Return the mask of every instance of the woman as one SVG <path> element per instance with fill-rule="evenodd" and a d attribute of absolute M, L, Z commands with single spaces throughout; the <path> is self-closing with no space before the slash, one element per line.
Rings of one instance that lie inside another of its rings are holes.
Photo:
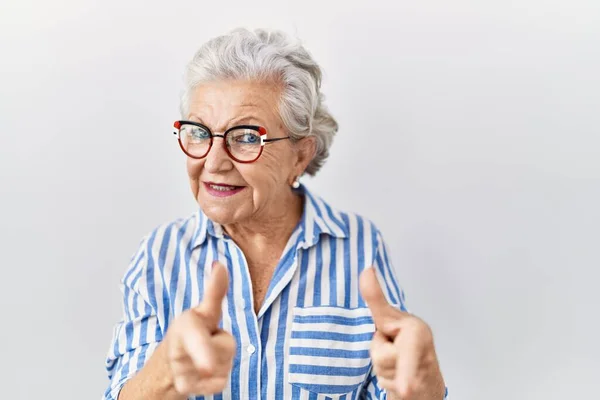
<path fill-rule="evenodd" d="M 204 44 L 188 66 L 181 106 L 182 119 L 174 124 L 179 145 L 186 156 L 190 187 L 201 209 L 191 216 L 157 228 L 143 240 L 122 281 L 124 317 L 116 326 L 106 366 L 111 381 L 103 399 L 285 399 L 370 398 L 442 400 L 446 390 L 436 357 L 431 331 L 423 321 L 405 312 L 403 294 L 399 288 L 381 234 L 372 223 L 356 215 L 340 212 L 307 190 L 299 181 L 303 174 L 315 175 L 324 163 L 338 125 L 325 106 L 320 90 L 321 70 L 301 45 L 278 32 L 237 30 Z"/>

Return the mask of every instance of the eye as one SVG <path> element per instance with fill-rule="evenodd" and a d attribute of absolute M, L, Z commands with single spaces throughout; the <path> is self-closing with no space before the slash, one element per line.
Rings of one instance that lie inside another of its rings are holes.
<path fill-rule="evenodd" d="M 258 135 L 257 135 L 253 133 L 246 133 L 237 139 L 241 142 L 244 143 L 254 144 L 260 141 Z"/>
<path fill-rule="evenodd" d="M 209 132 L 202 128 L 197 126 L 191 125 L 187 125 L 186 128 L 186 134 L 192 138 L 195 139 L 208 139 L 211 137 L 210 136 Z"/>
<path fill-rule="evenodd" d="M 234 144 L 241 145 L 251 145 L 260 144 L 261 140 L 259 135 L 255 131 L 247 129 L 242 129 L 238 130 L 230 132 L 230 139 Z"/>
<path fill-rule="evenodd" d="M 211 136 L 210 132 L 203 128 L 195 125 L 189 124 L 182 124 L 179 130 L 179 134 L 182 140 L 193 142 L 198 142 L 202 141 L 209 140 Z"/>

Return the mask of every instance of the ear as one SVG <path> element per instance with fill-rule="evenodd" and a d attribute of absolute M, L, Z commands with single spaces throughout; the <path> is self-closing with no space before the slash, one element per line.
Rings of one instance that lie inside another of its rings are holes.
<path fill-rule="evenodd" d="M 296 142 L 296 162 L 294 167 L 296 171 L 296 176 L 300 176 L 306 169 L 311 161 L 312 161 L 316 154 L 316 138 L 313 136 L 303 138 Z"/>

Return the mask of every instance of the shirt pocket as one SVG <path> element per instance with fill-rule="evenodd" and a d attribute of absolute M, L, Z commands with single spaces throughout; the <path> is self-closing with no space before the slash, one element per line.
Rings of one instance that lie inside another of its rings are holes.
<path fill-rule="evenodd" d="M 330 398 L 334 399 L 357 390 L 364 382 L 371 366 L 369 350 L 375 327 L 369 309 L 365 307 L 349 309 L 338 307 L 320 306 L 316 307 L 295 307 L 290 337 L 288 380 L 290 384 L 319 395 L 319 399 Z"/>

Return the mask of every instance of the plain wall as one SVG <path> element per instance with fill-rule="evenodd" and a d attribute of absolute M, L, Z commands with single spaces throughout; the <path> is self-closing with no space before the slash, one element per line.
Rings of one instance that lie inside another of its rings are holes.
<path fill-rule="evenodd" d="M 328 162 L 317 178 L 304 180 L 311 189 L 341 209 L 355 211 L 375 221 L 387 239 L 410 309 L 433 326 L 442 369 L 454 399 L 597 399 L 600 362 L 598 281 L 600 277 L 600 4 L 597 0 L 545 1 L 293 1 L 15 1 L 0 4 L 0 237 L 2 326 L 0 332 L 2 399 L 100 399 L 107 382 L 104 365 L 113 327 L 122 314 L 118 283 L 141 238 L 158 224 L 192 213 L 196 207 L 185 176 L 185 159 L 172 134 L 172 122 L 179 117 L 178 102 L 184 67 L 202 42 L 237 26 L 280 28 L 300 37 L 325 71 L 323 88 L 328 104 L 341 125 Z"/>

